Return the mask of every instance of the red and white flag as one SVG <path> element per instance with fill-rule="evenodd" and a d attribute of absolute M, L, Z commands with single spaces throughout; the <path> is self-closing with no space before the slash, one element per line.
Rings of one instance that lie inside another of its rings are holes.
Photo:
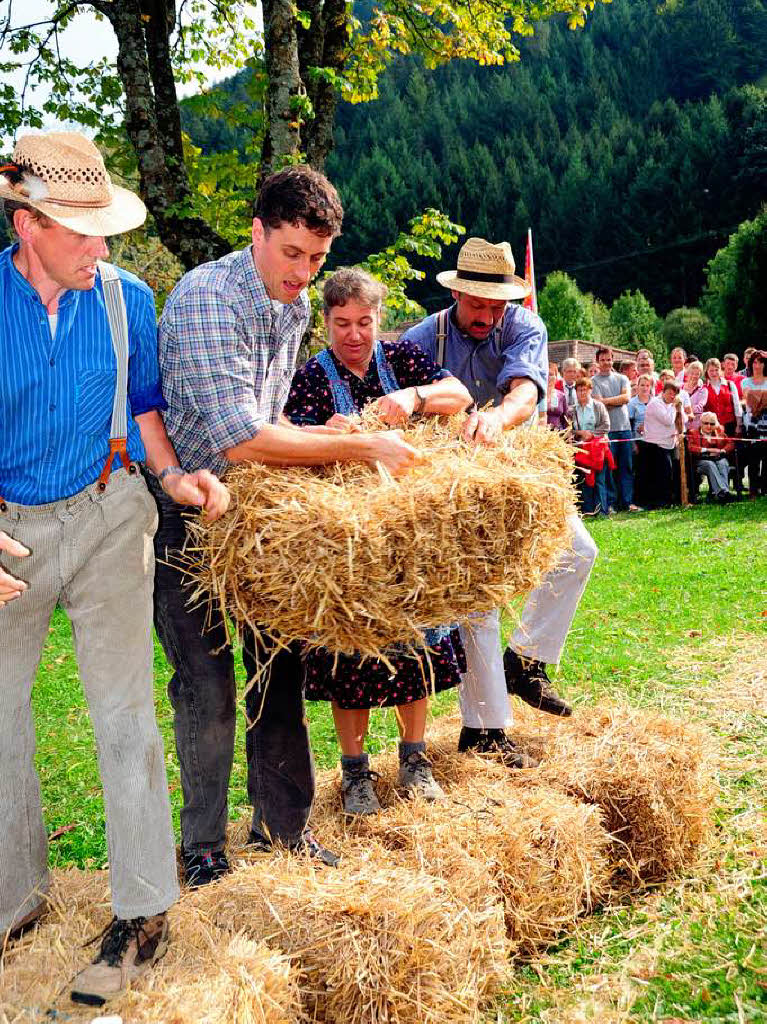
<path fill-rule="evenodd" d="M 523 304 L 524 307 L 536 313 L 538 312 L 537 296 L 535 278 L 532 236 L 532 231 L 528 228 L 525 267 L 525 281 L 533 286 L 529 295 L 524 299 Z"/>

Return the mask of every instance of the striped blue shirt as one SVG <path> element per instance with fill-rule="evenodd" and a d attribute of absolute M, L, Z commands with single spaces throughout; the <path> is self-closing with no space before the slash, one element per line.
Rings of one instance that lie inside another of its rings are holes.
<path fill-rule="evenodd" d="M 0 497 L 20 504 L 39 505 L 69 497 L 96 481 L 108 456 L 111 420 L 116 382 L 116 363 L 100 280 L 89 290 L 69 290 L 60 297 L 55 337 L 51 337 L 48 315 L 39 295 L 12 263 L 17 243 L 0 253 Z M 144 460 L 145 452 L 134 417 L 152 409 L 164 409 L 159 376 L 155 309 L 151 290 L 134 275 L 119 269 L 127 311 L 130 346 L 128 382 L 128 453 L 134 461 Z"/>
<path fill-rule="evenodd" d="M 183 467 L 190 473 L 205 467 L 220 475 L 230 466 L 223 451 L 255 436 L 265 423 L 276 423 L 288 397 L 300 343 L 309 321 L 309 303 L 305 290 L 290 304 L 273 303 L 253 261 L 250 247 L 197 267 L 184 276 L 168 298 L 160 321 L 159 352 L 164 396 L 169 404 L 164 423 Z"/>

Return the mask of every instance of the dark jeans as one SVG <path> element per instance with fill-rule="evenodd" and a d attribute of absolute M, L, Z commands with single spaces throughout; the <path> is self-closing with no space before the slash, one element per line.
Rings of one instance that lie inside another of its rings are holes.
<path fill-rule="evenodd" d="M 184 801 L 181 817 L 182 841 L 185 851 L 224 847 L 227 818 L 227 798 L 234 751 L 236 700 L 233 651 L 227 642 L 220 608 L 203 601 L 189 606 L 190 581 L 174 562 L 186 539 L 185 515 L 191 511 L 170 501 L 152 476 L 147 481 L 159 507 L 159 524 L 155 539 L 156 566 L 153 619 L 161 643 L 174 672 L 169 685 Z M 267 685 L 252 686 L 244 698 L 248 720 L 254 723 L 246 733 L 248 797 L 253 806 L 253 828 L 289 844 L 298 840 L 307 821 L 314 795 L 314 772 L 303 700 L 303 666 L 297 646 L 278 651 L 272 660 Z M 243 637 L 243 662 L 249 680 L 272 650 L 259 645 L 249 629 Z"/>
<path fill-rule="evenodd" d="M 633 502 L 633 444 L 626 440 L 632 436 L 631 430 L 611 430 L 608 434 L 609 441 L 618 443 L 611 443 L 610 447 L 616 464 L 615 470 L 607 473 L 607 482 L 608 498 L 619 511 L 626 511 Z"/>
<path fill-rule="evenodd" d="M 580 474 L 578 486 L 580 495 L 582 511 L 586 514 L 601 512 L 607 516 L 608 510 L 608 504 L 606 484 L 606 478 L 610 471 L 605 465 L 601 470 L 594 470 L 595 485 L 591 486 L 586 483 L 585 474 Z"/>
<path fill-rule="evenodd" d="M 651 457 L 648 453 L 649 443 L 639 439 L 636 443 L 634 463 L 634 500 L 639 506 L 647 507 L 649 503 L 648 492 L 649 477 L 650 473 L 649 469 Z"/>
<path fill-rule="evenodd" d="M 664 448 L 654 443 L 647 443 L 647 449 L 649 474 L 647 492 L 647 507 L 651 509 L 665 508 L 671 506 L 673 489 L 673 463 L 672 450 Z"/>
<path fill-rule="evenodd" d="M 751 426 L 745 429 L 744 436 L 749 441 L 741 446 L 746 449 L 749 486 L 749 495 L 756 496 L 767 494 L 767 439 L 764 435 L 759 433 L 755 427 Z"/>

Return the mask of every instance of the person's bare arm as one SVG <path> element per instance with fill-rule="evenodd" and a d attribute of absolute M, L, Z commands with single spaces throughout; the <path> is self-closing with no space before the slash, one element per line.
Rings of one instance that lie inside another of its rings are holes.
<path fill-rule="evenodd" d="M 386 423 L 393 426 L 405 423 L 415 411 L 423 415 L 449 415 L 463 410 L 472 404 L 471 394 L 457 378 L 451 376 L 436 381 L 430 384 L 402 389 L 383 396 L 375 401 L 376 409 Z"/>
<path fill-rule="evenodd" d="M 538 390 L 533 381 L 527 378 L 516 378 L 511 381 L 509 390 L 500 405 L 488 410 L 483 410 L 473 413 L 466 422 L 461 435 L 464 439 L 487 444 L 496 442 L 504 430 L 511 429 L 524 423 L 532 416 L 538 403 Z"/>
<path fill-rule="evenodd" d="M 214 521 L 224 514 L 228 508 L 230 499 L 229 491 L 215 475 L 205 469 L 194 473 L 169 474 L 162 481 L 163 490 L 174 501 L 183 505 L 202 506 L 209 521 Z M 179 460 L 167 434 L 163 420 L 156 409 L 136 416 L 136 420 L 146 452 L 146 464 L 157 477 L 165 468 L 179 465 Z"/>
<path fill-rule="evenodd" d="M 402 473 L 424 461 L 421 453 L 407 443 L 398 431 L 386 431 L 374 433 L 335 433 L 321 434 L 289 428 L 280 425 L 264 424 L 254 437 L 224 450 L 224 456 L 232 463 L 254 461 L 273 466 L 322 465 L 334 462 L 364 462 L 372 465 L 379 462 L 395 475 Z"/>

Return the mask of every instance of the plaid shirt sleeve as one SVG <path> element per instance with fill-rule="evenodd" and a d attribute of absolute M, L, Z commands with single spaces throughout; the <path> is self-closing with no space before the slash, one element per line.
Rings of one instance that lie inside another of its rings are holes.
<path fill-rule="evenodd" d="M 219 287 L 210 284 L 190 288 L 173 303 L 171 312 L 161 320 L 161 350 L 165 352 L 167 365 L 165 380 L 169 386 L 168 400 L 171 407 L 178 396 L 184 405 L 192 407 L 198 415 L 212 450 L 219 452 L 255 436 L 267 420 L 260 407 L 259 398 L 266 378 L 267 364 L 266 338 L 258 337 L 249 339 L 233 305 Z M 180 396 L 173 392 L 180 388 Z"/>

